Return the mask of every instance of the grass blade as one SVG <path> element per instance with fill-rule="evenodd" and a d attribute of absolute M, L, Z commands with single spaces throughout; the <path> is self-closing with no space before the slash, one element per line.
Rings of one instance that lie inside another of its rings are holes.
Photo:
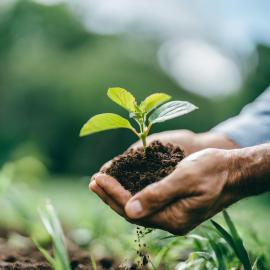
<path fill-rule="evenodd" d="M 32 239 L 32 240 L 37 248 L 42 254 L 52 267 L 55 268 L 55 262 L 54 258 L 50 255 L 48 251 L 43 248 L 35 239 Z"/>
<path fill-rule="evenodd" d="M 53 242 L 54 256 L 55 269 L 60 270 L 58 269 L 65 270 L 71 270 L 69 260 L 65 245 L 65 239 L 63 231 L 57 215 L 54 208 L 52 204 L 48 202 L 45 206 L 44 210 L 40 212 L 40 216 L 45 228 L 51 237 Z"/>
<path fill-rule="evenodd" d="M 213 220 L 211 220 L 212 224 L 213 224 L 217 231 L 227 242 L 231 247 L 242 264 L 245 270 L 252 270 L 252 267 L 249 259 L 248 254 L 238 233 L 234 225 L 227 212 L 224 211 L 224 216 L 227 226 L 229 227 L 230 233 L 227 232 L 223 227 Z"/>
<path fill-rule="evenodd" d="M 93 269 L 93 270 L 97 270 L 97 267 L 96 262 L 92 254 L 90 254 L 91 265 Z"/>
<path fill-rule="evenodd" d="M 158 267 L 159 267 L 162 261 L 166 256 L 167 254 L 174 245 L 179 241 L 179 237 L 173 240 L 162 248 L 159 252 L 155 257 L 154 259 L 154 263 L 158 269 Z"/>
<path fill-rule="evenodd" d="M 236 248 L 233 240 L 231 235 L 219 224 L 213 220 L 211 220 L 211 222 L 214 226 L 221 237 L 223 237 L 226 241 L 231 247 L 233 249 L 237 256 L 238 258 L 238 252 Z"/>
<path fill-rule="evenodd" d="M 209 243 L 213 250 L 215 254 L 218 264 L 218 270 L 227 270 L 226 265 L 223 254 L 222 249 L 220 247 L 213 239 L 209 238 Z"/>
<path fill-rule="evenodd" d="M 239 259 L 242 263 L 244 267 L 245 270 L 251 270 L 252 268 L 251 263 L 249 258 L 248 253 L 239 234 L 238 234 L 237 230 L 230 217 L 226 211 L 223 211 L 223 215 L 226 223 L 229 229 L 233 239 L 235 247 L 237 250 L 239 255 Z"/>

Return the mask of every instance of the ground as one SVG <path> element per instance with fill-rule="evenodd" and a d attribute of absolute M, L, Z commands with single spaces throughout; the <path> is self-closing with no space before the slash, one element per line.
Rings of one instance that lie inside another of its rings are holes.
<path fill-rule="evenodd" d="M 49 198 L 59 214 L 59 215 L 68 237 L 74 239 L 78 244 L 87 246 L 90 252 L 98 259 L 105 257 L 111 257 L 118 261 L 124 261 L 135 257 L 136 253 L 135 232 L 135 226 L 130 224 L 113 212 L 92 193 L 88 189 L 89 177 L 76 178 L 61 178 L 55 177 L 43 182 L 37 183 L 34 188 L 35 192 L 31 192 L 26 188 L 22 187 L 20 191 L 27 207 L 31 209 L 34 217 L 35 215 L 37 206 L 42 204 L 46 198 Z M 264 195 L 244 200 L 229 208 L 229 212 L 236 224 L 247 246 L 254 251 L 262 251 L 269 256 L 270 250 L 269 219 L 267 218 L 270 208 L 270 196 L 266 194 Z M 1 212 L 1 226 L 10 230 L 24 230 L 25 223 L 9 200 L 4 199 L 4 194 L 1 200 L 1 204 L 5 210 Z M 155 251 L 155 244 L 149 243 L 149 249 Z M 155 233 L 150 237 L 154 243 L 158 234 Z M 222 220 L 218 216 L 216 220 Z M 164 232 L 163 235 L 169 235 Z M 258 239 L 255 242 L 254 238 Z"/>

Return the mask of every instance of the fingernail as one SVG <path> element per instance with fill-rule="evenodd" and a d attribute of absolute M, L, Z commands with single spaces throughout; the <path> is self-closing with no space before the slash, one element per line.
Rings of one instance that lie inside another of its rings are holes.
<path fill-rule="evenodd" d="M 126 209 L 128 213 L 129 216 L 135 217 L 141 214 L 143 210 L 142 206 L 139 200 L 134 200 L 136 201 L 132 201 L 127 204 Z"/>

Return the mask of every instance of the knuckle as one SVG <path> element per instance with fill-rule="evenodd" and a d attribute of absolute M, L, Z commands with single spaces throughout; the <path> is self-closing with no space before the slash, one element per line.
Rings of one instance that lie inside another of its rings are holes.
<path fill-rule="evenodd" d="M 170 207 L 169 211 L 166 211 L 166 215 L 165 218 L 168 225 L 168 231 L 176 235 L 183 235 L 190 231 L 190 221 L 187 215 L 184 211 L 179 211 L 178 207 L 172 207 L 174 206 Z"/>
<path fill-rule="evenodd" d="M 170 230 L 170 232 L 176 235 L 184 235 L 188 233 L 191 229 L 195 227 L 195 226 L 191 221 L 187 219 L 182 219 L 184 220 L 178 220 L 177 222 L 171 223 Z"/>
<path fill-rule="evenodd" d="M 209 194 L 210 190 L 209 191 L 209 187 L 206 183 L 205 185 L 205 181 L 203 179 L 199 180 L 202 182 L 198 183 L 196 189 L 198 194 L 202 195 Z"/>

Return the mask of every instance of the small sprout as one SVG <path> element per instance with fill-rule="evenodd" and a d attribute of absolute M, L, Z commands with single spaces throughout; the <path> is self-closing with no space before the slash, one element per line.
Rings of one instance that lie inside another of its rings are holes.
<path fill-rule="evenodd" d="M 39 211 L 41 219 L 45 228 L 50 236 L 52 240 L 53 246 L 53 251 L 54 255 L 52 257 L 48 251 L 43 248 L 38 242 L 37 240 L 33 239 L 34 243 L 46 259 L 51 265 L 53 269 L 58 270 L 71 270 L 68 254 L 66 248 L 65 241 L 65 237 L 59 220 L 55 210 L 52 204 L 49 202 L 45 204 L 45 208 Z"/>
<path fill-rule="evenodd" d="M 107 94 L 110 99 L 129 112 L 129 117 L 135 120 L 139 126 L 139 130 L 135 129 L 128 120 L 116 114 L 108 113 L 99 114 L 91 118 L 85 123 L 81 129 L 80 133 L 80 137 L 107 130 L 121 128 L 125 128 L 131 130 L 142 142 L 144 149 L 147 147 L 146 139 L 153 124 L 160 123 L 184 115 L 198 108 L 187 101 L 174 101 L 168 102 L 171 98 L 170 96 L 164 93 L 155 93 L 149 96 L 139 104 L 136 101 L 135 97 L 128 91 L 122 88 L 114 87 L 116 88 L 109 88 Z"/>
<path fill-rule="evenodd" d="M 92 254 L 90 255 L 91 265 L 93 270 L 97 270 L 97 267 L 96 262 Z"/>

